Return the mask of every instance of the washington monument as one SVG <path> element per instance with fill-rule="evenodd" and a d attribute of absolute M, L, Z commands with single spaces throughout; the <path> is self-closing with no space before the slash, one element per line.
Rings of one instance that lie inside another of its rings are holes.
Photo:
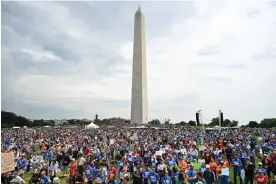
<path fill-rule="evenodd" d="M 148 122 L 148 109 L 147 86 L 147 79 L 146 56 L 146 50 L 145 33 L 144 16 L 141 10 L 140 6 L 139 6 L 135 14 L 134 31 L 133 54 L 133 60 L 132 83 L 132 87 L 131 110 L 131 123 L 140 124 L 147 124 Z"/>

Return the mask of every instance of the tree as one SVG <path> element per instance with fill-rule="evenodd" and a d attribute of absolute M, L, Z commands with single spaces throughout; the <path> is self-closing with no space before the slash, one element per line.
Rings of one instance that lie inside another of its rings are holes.
<path fill-rule="evenodd" d="M 40 120 L 34 120 L 32 124 L 32 126 L 46 126 L 44 124 L 44 120 L 42 119 Z"/>
<path fill-rule="evenodd" d="M 171 123 L 168 121 L 169 120 L 165 121 L 165 123 L 163 124 L 168 125 Z"/>
<path fill-rule="evenodd" d="M 191 120 L 188 122 L 189 126 L 196 126 L 196 122 L 192 120 Z"/>
<path fill-rule="evenodd" d="M 232 122 L 230 126 L 230 127 L 234 127 L 238 126 L 239 122 L 235 120 L 232 120 Z"/>
<path fill-rule="evenodd" d="M 215 118 L 213 118 L 209 124 L 209 126 L 215 126 L 219 125 L 219 118 L 217 117 Z"/>
<path fill-rule="evenodd" d="M 162 123 L 157 119 L 153 120 L 152 120 L 148 122 L 150 125 L 160 125 Z"/>
<path fill-rule="evenodd" d="M 227 127 L 231 126 L 232 122 L 228 119 L 225 119 L 222 123 L 222 127 Z"/>
<path fill-rule="evenodd" d="M 26 118 L 22 116 L 18 116 L 15 114 L 10 112 L 2 111 L 1 112 L 1 127 L 4 128 L 10 128 L 14 126 L 20 126 L 18 127 L 29 126 L 27 127 L 31 126 L 31 121 L 30 121 Z"/>
<path fill-rule="evenodd" d="M 181 121 L 179 124 L 179 125 L 184 126 L 188 125 L 187 124 L 185 121 Z"/>
<path fill-rule="evenodd" d="M 259 126 L 259 124 L 255 121 L 250 121 L 248 125 L 248 127 L 253 128 L 255 128 Z"/>
<path fill-rule="evenodd" d="M 260 127 L 263 128 L 271 128 L 276 127 L 276 118 L 265 118 L 267 119 L 263 119 L 260 124 Z"/>

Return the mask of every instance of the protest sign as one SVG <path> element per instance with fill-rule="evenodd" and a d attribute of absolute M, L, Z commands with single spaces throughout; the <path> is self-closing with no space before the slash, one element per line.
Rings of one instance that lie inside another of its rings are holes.
<path fill-rule="evenodd" d="M 200 163 L 196 162 L 191 162 L 192 163 L 190 164 L 194 166 L 194 169 L 199 170 L 200 166 L 201 166 Z"/>
<path fill-rule="evenodd" d="M 225 176 L 229 176 L 229 168 L 222 168 L 221 173 L 221 175 Z"/>
<path fill-rule="evenodd" d="M 14 164 L 14 153 L 12 152 L 8 153 L 1 153 L 1 173 L 7 172 L 9 171 L 13 171 L 15 169 Z"/>
<path fill-rule="evenodd" d="M 156 151 L 155 154 L 157 156 L 162 156 L 162 151 Z"/>

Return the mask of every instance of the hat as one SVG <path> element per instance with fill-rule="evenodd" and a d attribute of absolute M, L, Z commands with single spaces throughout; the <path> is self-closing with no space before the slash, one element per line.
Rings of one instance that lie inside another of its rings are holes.
<path fill-rule="evenodd" d="M 206 168 L 210 168 L 210 165 L 208 164 L 207 163 Z"/>
<path fill-rule="evenodd" d="M 268 155 L 266 154 L 262 155 L 265 157 Z"/>
<path fill-rule="evenodd" d="M 260 161 L 258 164 L 259 165 L 263 165 Z"/>

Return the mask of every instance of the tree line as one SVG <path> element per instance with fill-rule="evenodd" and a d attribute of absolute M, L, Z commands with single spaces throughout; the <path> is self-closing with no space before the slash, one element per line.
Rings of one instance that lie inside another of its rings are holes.
<path fill-rule="evenodd" d="M 19 116 L 11 112 L 1 111 L 1 127 L 4 128 L 10 128 L 16 126 L 22 127 L 25 126 L 29 127 L 46 126 L 55 126 L 55 121 L 53 120 L 42 120 L 44 119 L 36 120 L 32 121 L 22 116 Z M 240 127 L 261 128 L 271 128 L 276 127 L 276 118 L 268 118 L 264 119 L 259 123 L 255 121 L 250 121 L 247 125 L 243 125 Z M 71 125 L 86 125 L 90 123 L 90 122 L 86 120 L 82 120 L 70 119 L 64 124 Z M 235 127 L 239 125 L 239 121 L 226 119 L 221 123 L 222 127 Z M 110 119 L 96 119 L 95 118 L 94 123 L 98 125 L 107 125 L 116 124 L 116 122 L 114 123 L 111 122 L 115 122 Z M 196 121 L 192 120 L 191 120 L 187 122 L 183 121 L 180 122 L 175 124 L 177 126 L 197 126 Z M 219 125 L 219 118 L 217 117 L 212 119 L 210 123 L 206 124 L 204 124 L 204 126 L 209 127 L 211 127 Z M 161 125 L 161 124 L 160 120 L 156 119 L 149 121 L 149 125 L 156 126 Z M 121 123 L 130 124 L 130 120 L 119 119 Z M 169 119 L 165 122 L 165 126 L 166 125 L 172 124 Z"/>

